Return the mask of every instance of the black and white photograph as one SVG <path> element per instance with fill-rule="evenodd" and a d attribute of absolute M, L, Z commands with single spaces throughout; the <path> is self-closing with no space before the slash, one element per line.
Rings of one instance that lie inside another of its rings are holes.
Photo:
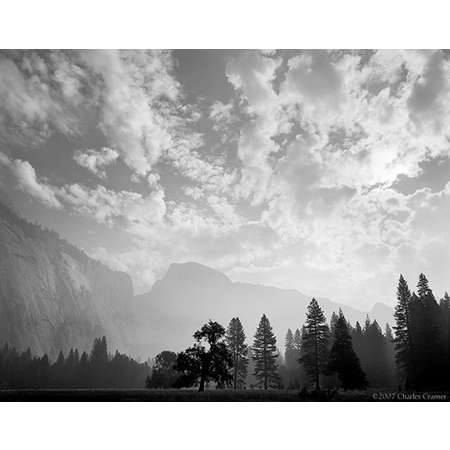
<path fill-rule="evenodd" d="M 2 448 L 48 450 L 151 448 L 186 450 L 328 448 L 444 448 L 450 396 L 450 47 L 445 4 L 436 0 L 399 5 L 383 0 L 374 6 L 352 0 L 304 2 L 202 2 L 81 1 L 62 3 L 17 1 L 1 8 L 0 51 L 0 438 Z"/>
<path fill-rule="evenodd" d="M 198 50 L 6 50 L 0 56 L 0 398 L 19 400 L 278 401 L 447 400 L 450 383 L 449 211 L 450 199 L 450 51 L 431 50 Z"/>

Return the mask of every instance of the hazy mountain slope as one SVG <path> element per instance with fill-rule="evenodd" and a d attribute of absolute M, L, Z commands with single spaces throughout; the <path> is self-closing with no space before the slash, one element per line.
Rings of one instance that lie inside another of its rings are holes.
<path fill-rule="evenodd" d="M 98 262 L 93 260 L 77 249 L 58 237 L 56 233 L 42 229 L 21 219 L 0 204 L 0 342 L 6 341 L 19 348 L 30 347 L 33 352 L 40 353 L 47 352 L 54 356 L 60 349 L 67 351 L 71 346 L 83 349 L 90 349 L 94 337 L 106 334 L 111 348 L 116 347 L 123 350 L 132 351 L 134 342 L 133 333 L 135 326 L 129 306 L 133 298 L 133 291 L 131 279 L 127 274 L 115 272 Z"/>
<path fill-rule="evenodd" d="M 267 314 L 277 335 L 279 347 L 283 345 L 285 334 L 288 328 L 300 328 L 304 321 L 307 306 L 310 298 L 294 290 L 285 290 L 267 286 L 242 283 L 234 283 L 221 273 L 196 263 L 171 264 L 165 277 L 155 283 L 150 292 L 136 297 L 136 305 L 142 326 L 147 326 L 145 347 L 153 354 L 164 349 L 179 350 L 187 346 L 192 340 L 192 335 L 195 330 L 210 318 L 226 325 L 233 316 L 239 316 L 244 325 L 247 337 L 252 337 L 262 314 Z M 341 308 L 348 319 L 353 323 L 357 320 L 364 322 L 367 313 L 324 299 L 318 299 L 329 318 L 333 311 L 337 311 Z M 380 304 L 376 311 L 369 313 L 372 319 L 378 319 L 377 313 L 379 313 L 383 328 L 388 316 L 385 311 L 392 311 L 389 307 Z"/>

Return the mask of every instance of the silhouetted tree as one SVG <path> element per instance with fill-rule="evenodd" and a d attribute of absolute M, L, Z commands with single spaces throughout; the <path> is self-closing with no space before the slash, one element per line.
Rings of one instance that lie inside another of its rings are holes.
<path fill-rule="evenodd" d="M 315 298 L 313 298 L 308 306 L 306 320 L 306 324 L 303 330 L 302 339 L 302 344 L 300 361 L 303 365 L 308 376 L 314 382 L 316 391 L 320 389 L 320 374 L 326 374 L 328 355 L 328 348 L 330 332 L 323 312 Z"/>
<path fill-rule="evenodd" d="M 53 374 L 53 379 L 52 384 L 56 387 L 64 387 L 65 381 L 65 360 L 64 355 L 62 351 L 60 351 L 57 358 L 56 362 L 54 363 L 52 372 Z"/>
<path fill-rule="evenodd" d="M 281 382 L 277 369 L 278 366 L 277 362 L 278 354 L 276 346 L 276 339 L 269 321 L 267 317 L 263 314 L 255 334 L 253 346 L 252 348 L 253 352 L 252 356 L 255 362 L 254 374 L 259 383 L 266 390 L 270 387 L 279 387 Z"/>
<path fill-rule="evenodd" d="M 93 385 L 100 387 L 105 384 L 105 380 L 106 370 L 108 363 L 108 357 L 106 337 L 104 335 L 101 339 L 97 337 L 94 342 L 90 357 L 91 374 L 92 378 Z"/>
<path fill-rule="evenodd" d="M 410 305 L 413 340 L 414 345 L 413 352 L 413 357 L 415 364 L 413 375 L 413 384 L 416 389 L 437 389 L 442 387 L 444 370 L 441 355 L 443 346 L 442 339 L 442 322 L 441 311 L 429 286 L 428 280 L 424 274 L 420 274 L 417 289 L 417 296 L 413 295 L 411 298 Z"/>
<path fill-rule="evenodd" d="M 293 336 L 291 329 L 289 329 L 286 336 L 285 343 L 285 364 L 286 368 L 285 373 L 285 377 L 287 380 L 287 386 L 292 389 L 299 388 L 301 382 L 302 376 L 302 368 L 298 361 L 300 357 L 301 339 L 300 331 L 297 328 Z"/>
<path fill-rule="evenodd" d="M 234 389 L 245 386 L 245 381 L 247 374 L 247 369 L 248 361 L 247 357 L 248 349 L 245 343 L 246 338 L 243 327 L 238 317 L 231 319 L 226 334 L 226 340 L 228 351 L 230 352 L 232 359 L 232 379 Z"/>
<path fill-rule="evenodd" d="M 407 382 L 408 377 L 411 379 L 413 367 L 413 352 L 412 333 L 410 313 L 410 306 L 411 294 L 403 275 L 400 275 L 397 291 L 397 304 L 395 308 L 394 316 L 396 323 L 394 327 L 395 335 L 395 346 L 396 354 L 395 358 L 399 371 L 400 379 Z"/>
<path fill-rule="evenodd" d="M 300 354 L 301 348 L 301 342 L 302 340 L 300 331 L 298 328 L 295 330 L 294 337 L 294 347 L 296 351 Z"/>
<path fill-rule="evenodd" d="M 367 381 L 365 373 L 361 370 L 360 362 L 352 346 L 352 342 L 347 323 L 341 310 L 340 313 L 334 324 L 333 343 L 329 356 L 328 369 L 331 372 L 336 372 L 343 388 L 346 389 L 363 389 L 367 387 Z"/>
<path fill-rule="evenodd" d="M 339 318 L 338 313 L 337 315 L 335 311 L 333 311 L 331 316 L 330 323 L 330 334 L 331 336 L 335 336 L 335 329 Z"/>
<path fill-rule="evenodd" d="M 175 364 L 177 359 L 177 354 L 173 352 L 169 351 L 163 351 L 156 356 L 151 375 L 146 383 L 146 388 L 168 388 L 174 386 L 179 376 L 179 372 L 174 369 Z"/>
<path fill-rule="evenodd" d="M 352 328 L 351 332 L 353 347 L 357 355 L 361 358 L 362 351 L 363 345 L 363 332 L 361 327 L 358 321 L 357 321 L 354 328 Z"/>
<path fill-rule="evenodd" d="M 363 333 L 363 338 L 361 354 L 357 353 L 360 359 L 362 368 L 366 374 L 370 386 L 379 387 L 393 387 L 395 383 L 392 377 L 392 367 L 395 362 L 391 359 L 392 355 L 389 350 L 387 339 L 383 334 L 381 328 L 376 320 L 372 322 L 367 318 Z"/>
<path fill-rule="evenodd" d="M 219 386 L 223 385 L 231 380 L 231 376 L 229 373 L 232 363 L 231 356 L 224 341 L 225 329 L 219 324 L 210 320 L 207 325 L 206 323 L 201 329 L 195 332 L 193 336 L 196 342 L 193 346 L 178 354 L 176 363 L 174 368 L 182 373 L 176 385 L 181 386 L 191 386 L 199 382 L 199 392 L 204 391 L 205 384 L 211 380 L 215 381 Z"/>
<path fill-rule="evenodd" d="M 87 352 L 84 351 L 81 356 L 80 359 L 80 363 L 78 369 L 78 387 L 89 387 L 91 384 L 90 369 L 89 360 Z"/>
<path fill-rule="evenodd" d="M 447 292 L 445 292 L 444 297 L 440 301 L 439 305 L 441 310 L 442 320 L 442 348 L 443 370 L 443 387 L 448 390 L 450 387 L 450 298 Z"/>

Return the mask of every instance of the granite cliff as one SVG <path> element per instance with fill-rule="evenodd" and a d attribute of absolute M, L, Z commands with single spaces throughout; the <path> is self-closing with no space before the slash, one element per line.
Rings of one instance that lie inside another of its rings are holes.
<path fill-rule="evenodd" d="M 133 338 L 134 320 L 129 305 L 133 300 L 133 289 L 131 279 L 127 274 L 113 271 L 101 263 L 90 258 L 84 253 L 59 237 L 56 233 L 25 221 L 0 204 L 0 342 L 6 341 L 20 349 L 29 348 L 35 353 L 40 354 L 46 352 L 53 356 L 60 350 L 66 351 L 73 346 L 86 351 L 91 347 L 94 338 L 103 335 L 107 337 L 110 347 L 133 353 Z"/>

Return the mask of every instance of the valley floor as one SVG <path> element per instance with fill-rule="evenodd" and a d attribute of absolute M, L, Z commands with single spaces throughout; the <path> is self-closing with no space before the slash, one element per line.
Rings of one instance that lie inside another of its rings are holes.
<path fill-rule="evenodd" d="M 302 395 L 296 390 L 222 390 L 207 390 L 201 393 L 194 390 L 162 389 L 139 389 L 133 390 L 95 389 L 59 390 L 0 390 L 0 402 L 12 402 L 73 401 L 118 402 L 122 401 L 167 402 L 269 402 L 333 401 L 341 402 L 380 401 L 450 401 L 450 393 L 446 392 L 435 393 L 427 392 L 399 392 L 370 389 L 366 391 L 341 391 L 328 394 L 324 393 L 320 396 Z"/>

